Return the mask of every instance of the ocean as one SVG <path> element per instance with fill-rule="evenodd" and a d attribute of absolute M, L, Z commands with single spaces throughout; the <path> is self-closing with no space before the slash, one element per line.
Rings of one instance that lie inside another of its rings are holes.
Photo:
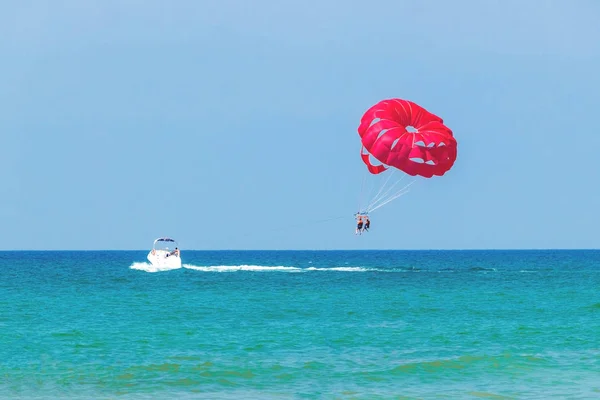
<path fill-rule="evenodd" d="M 158 272 L 145 262 L 147 251 L 0 251 L 0 398 L 23 399 L 59 398 L 112 399 L 493 399 L 600 399 L 600 250 L 459 251 L 189 251 L 182 249 L 183 268 Z"/>

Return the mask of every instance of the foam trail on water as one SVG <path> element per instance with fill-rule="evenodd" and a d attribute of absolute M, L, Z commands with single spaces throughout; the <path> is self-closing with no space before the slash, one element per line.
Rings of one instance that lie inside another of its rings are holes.
<path fill-rule="evenodd" d="M 227 266 L 229 265 L 209 266 L 199 266 L 184 264 L 183 267 L 189 269 L 206 272 L 225 272 L 248 271 L 262 271 L 267 272 L 271 271 L 294 272 L 301 272 L 304 270 L 298 267 L 280 266 L 271 266 L 249 265 L 235 265 Z"/>
<path fill-rule="evenodd" d="M 328 271 L 349 272 L 360 272 L 375 271 L 378 269 L 371 269 L 360 267 L 333 267 L 327 268 L 309 267 L 311 268 L 307 268 L 307 270 L 312 271 Z"/>
<path fill-rule="evenodd" d="M 139 270 L 152 273 L 158 272 L 162 272 L 177 269 L 179 269 L 179 267 L 170 267 L 166 266 L 162 267 L 157 267 L 149 263 L 145 262 L 135 262 L 129 267 L 132 269 Z"/>
<path fill-rule="evenodd" d="M 236 272 L 240 271 L 253 272 L 275 272 L 298 273 L 321 272 L 378 272 L 397 273 L 420 272 L 414 269 L 394 268 L 373 268 L 354 266 L 324 267 L 310 267 L 306 268 L 290 266 L 276 266 L 248 265 L 244 264 L 240 265 L 217 265 L 207 266 L 187 264 L 183 264 L 182 268 L 204 272 Z M 129 268 L 153 273 L 173 270 L 180 268 L 166 267 L 156 267 L 149 263 L 145 262 L 134 262 Z"/>

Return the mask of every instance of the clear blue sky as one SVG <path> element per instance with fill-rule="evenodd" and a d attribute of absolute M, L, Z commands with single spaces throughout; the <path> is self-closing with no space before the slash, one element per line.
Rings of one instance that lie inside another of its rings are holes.
<path fill-rule="evenodd" d="M 0 136 L 1 140 L 0 249 L 147 249 L 157 236 L 174 236 L 184 249 L 333 249 L 600 248 L 600 127 L 600 3 L 594 0 L 560 1 L 294 1 L 84 1 L 74 0 L 57 2 L 17 1 L 0 3 Z M 365 169 L 359 157 L 358 123 L 363 112 L 374 103 L 389 96 L 414 100 L 442 117 L 454 132 L 459 144 L 456 165 L 445 177 L 417 180 L 409 194 L 373 212 L 373 230 L 360 238 L 353 235 L 353 218 Z M 314 221 L 344 216 L 348 218 L 310 225 Z"/>

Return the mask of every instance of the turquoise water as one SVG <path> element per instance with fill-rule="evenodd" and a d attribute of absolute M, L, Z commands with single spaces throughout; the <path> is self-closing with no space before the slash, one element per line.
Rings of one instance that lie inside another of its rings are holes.
<path fill-rule="evenodd" d="M 145 261 L 146 251 L 98 252 L 0 252 L 0 398 L 126 398 L 281 399 L 516 398 L 538 399 L 557 398 L 582 399 L 600 398 L 600 251 L 264 251 L 182 252 L 184 268 L 154 272 Z"/>

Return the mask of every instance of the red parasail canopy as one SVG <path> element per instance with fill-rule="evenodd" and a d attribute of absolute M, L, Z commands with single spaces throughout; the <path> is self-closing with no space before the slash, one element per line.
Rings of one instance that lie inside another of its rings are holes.
<path fill-rule="evenodd" d="M 457 143 L 451 130 L 444 124 L 442 119 L 411 101 L 399 99 L 390 99 L 381 101 L 366 111 L 362 118 L 358 131 L 362 141 L 361 156 L 371 174 L 378 174 L 391 167 L 395 167 L 412 176 L 421 176 L 427 178 L 444 175 L 454 164 L 457 154 Z M 374 165 L 371 161 L 371 156 L 384 165 Z"/>

